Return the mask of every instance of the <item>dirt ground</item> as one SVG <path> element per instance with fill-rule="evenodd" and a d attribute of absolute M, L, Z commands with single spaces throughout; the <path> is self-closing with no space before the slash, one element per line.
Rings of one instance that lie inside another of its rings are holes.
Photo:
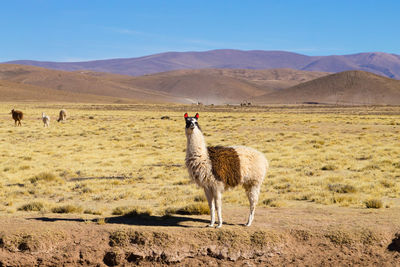
<path fill-rule="evenodd" d="M 165 265 L 194 266 L 200 265 L 215 266 L 254 266 L 258 265 L 279 266 L 347 266 L 351 265 L 368 266 L 400 266 L 400 209 L 394 208 L 377 210 L 322 206 L 311 203 L 305 203 L 299 208 L 257 208 L 254 224 L 248 228 L 241 225 L 246 221 L 247 208 L 225 205 L 223 210 L 224 226 L 220 229 L 206 228 L 209 219 L 207 215 L 197 216 L 176 215 L 167 217 L 152 216 L 138 217 L 102 217 L 90 215 L 63 215 L 32 213 L 23 215 L 4 214 L 0 215 L 0 266 L 118 266 L 139 264 L 143 266 Z"/>

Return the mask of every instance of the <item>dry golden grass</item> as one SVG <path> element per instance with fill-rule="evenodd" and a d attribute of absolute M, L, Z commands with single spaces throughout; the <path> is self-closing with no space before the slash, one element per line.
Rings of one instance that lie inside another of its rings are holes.
<path fill-rule="evenodd" d="M 179 210 L 191 205 L 202 206 L 205 201 L 202 190 L 190 182 L 184 164 L 186 141 L 183 116 L 184 111 L 201 113 L 199 122 L 209 145 L 244 145 L 253 147 L 263 152 L 270 161 L 270 169 L 261 190 L 259 205 L 271 207 L 294 206 L 304 201 L 322 204 L 366 208 L 366 202 L 371 199 L 381 201 L 384 207 L 394 207 L 399 205 L 398 198 L 400 191 L 400 107 L 307 107 L 271 107 L 257 108 L 142 105 L 94 105 L 74 104 L 66 105 L 21 103 L 17 105 L 3 103 L 0 107 L 0 211 L 12 213 L 38 209 L 28 204 L 41 203 L 40 211 L 57 212 L 60 207 L 76 207 L 74 211 L 68 208 L 64 212 L 74 212 L 109 215 L 118 207 L 136 207 L 150 210 L 155 214 L 164 214 L 167 209 Z M 224 193 L 222 202 L 234 205 L 249 205 L 242 187 Z M 15 127 L 9 112 L 13 107 L 25 112 L 21 127 Z M 68 118 L 66 122 L 56 123 L 56 116 L 61 108 L 67 108 Z M 40 118 L 41 112 L 49 114 L 52 120 L 49 128 L 44 128 Z M 160 120 L 163 115 L 170 116 L 169 120 Z"/>

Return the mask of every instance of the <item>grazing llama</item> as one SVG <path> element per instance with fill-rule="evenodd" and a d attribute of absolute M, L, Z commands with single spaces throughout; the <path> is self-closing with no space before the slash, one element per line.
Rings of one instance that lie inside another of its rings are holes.
<path fill-rule="evenodd" d="M 50 121 L 50 117 L 48 116 L 43 112 L 42 113 L 42 120 L 44 124 L 44 127 L 49 127 Z"/>
<path fill-rule="evenodd" d="M 12 109 L 11 114 L 12 114 L 12 118 L 13 118 L 15 122 L 15 126 L 17 126 L 17 121 L 18 123 L 18 125 L 21 126 L 21 121 L 23 118 L 23 112 L 16 110 Z"/>
<path fill-rule="evenodd" d="M 211 147 L 207 147 L 202 132 L 198 123 L 199 113 L 190 118 L 186 112 L 184 116 L 186 123 L 186 127 L 185 131 L 187 139 L 186 164 L 189 174 L 196 184 L 204 189 L 209 205 L 211 217 L 211 221 L 209 227 L 213 227 L 215 222 L 215 209 L 217 210 L 218 220 L 218 228 L 222 227 L 221 200 L 222 192 L 227 189 L 232 188 L 240 184 L 245 188 L 250 204 L 250 212 L 246 226 L 250 226 L 254 218 L 255 209 L 258 199 L 261 186 L 269 166 L 268 162 L 262 153 L 254 149 L 243 146 L 224 147 L 220 146 Z"/>
<path fill-rule="evenodd" d="M 67 114 L 66 116 L 66 111 L 63 109 L 61 109 L 59 113 L 59 119 L 58 117 L 57 122 L 64 121 L 66 120 Z"/>

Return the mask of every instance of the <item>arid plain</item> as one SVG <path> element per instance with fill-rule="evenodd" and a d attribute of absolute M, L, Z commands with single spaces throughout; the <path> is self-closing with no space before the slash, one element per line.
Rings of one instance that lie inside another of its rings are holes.
<path fill-rule="evenodd" d="M 17 257 L 20 264 L 38 263 L 40 257 L 42 264 L 68 263 L 117 265 L 127 263 L 158 264 L 179 262 L 186 264 L 200 263 L 207 264 L 247 263 L 296 264 L 297 255 L 303 257 L 302 264 L 319 262 L 328 265 L 336 262 L 353 264 L 394 263 L 398 260 L 398 253 L 399 247 L 398 230 L 400 210 L 400 108 L 389 106 L 326 106 L 314 105 L 241 107 L 237 106 L 205 106 L 189 105 L 93 104 L 3 103 L 0 109 L 0 212 L 3 222 L 0 228 L 0 250 L 5 266 Z M 184 163 L 186 142 L 183 112 L 200 113 L 199 122 L 209 145 L 244 145 L 253 147 L 264 153 L 271 165 L 263 185 L 253 227 L 244 228 L 248 202 L 243 189 L 239 188 L 223 193 L 223 214 L 226 224 L 222 230 L 204 229 L 208 219 L 208 209 L 203 191 L 190 182 Z M 10 114 L 12 107 L 25 112 L 21 127 L 15 127 Z M 82 243 L 68 253 L 63 250 L 60 239 Z M 57 113 L 62 107 L 68 111 L 67 121 L 56 123 Z M 44 128 L 41 120 L 42 111 L 51 117 L 50 128 Z M 48 251 L 56 252 L 50 257 Z M 181 245 L 184 252 L 178 252 Z"/>

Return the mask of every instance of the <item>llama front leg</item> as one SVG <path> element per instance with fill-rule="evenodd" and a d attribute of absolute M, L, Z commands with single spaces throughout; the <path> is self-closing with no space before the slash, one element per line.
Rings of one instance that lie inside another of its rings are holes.
<path fill-rule="evenodd" d="M 221 227 L 223 222 L 222 219 L 222 196 L 221 192 L 217 191 L 218 192 L 215 192 L 214 196 L 216 208 L 217 209 L 218 223 L 217 228 L 219 228 Z"/>
<path fill-rule="evenodd" d="M 207 198 L 208 203 L 210 211 L 211 220 L 210 221 L 210 225 L 209 223 L 208 227 L 213 227 L 215 222 L 215 209 L 214 198 L 211 190 L 206 188 L 204 188 L 205 194 Z"/>

